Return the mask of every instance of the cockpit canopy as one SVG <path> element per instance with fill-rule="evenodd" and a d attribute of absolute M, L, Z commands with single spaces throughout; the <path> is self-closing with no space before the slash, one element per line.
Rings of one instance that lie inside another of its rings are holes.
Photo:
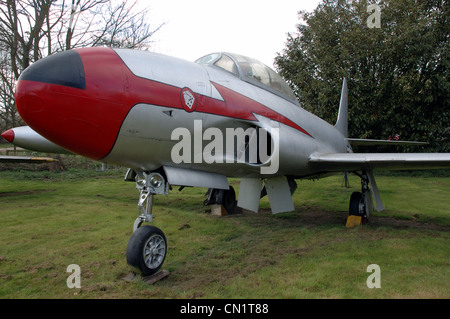
<path fill-rule="evenodd" d="M 213 53 L 205 56 L 195 61 L 196 63 L 204 65 L 212 65 L 223 69 L 248 82 L 263 88 L 283 97 L 293 102 L 297 103 L 297 100 L 292 90 L 282 77 L 273 70 L 264 64 L 254 59 L 233 53 L 223 53 Z"/>

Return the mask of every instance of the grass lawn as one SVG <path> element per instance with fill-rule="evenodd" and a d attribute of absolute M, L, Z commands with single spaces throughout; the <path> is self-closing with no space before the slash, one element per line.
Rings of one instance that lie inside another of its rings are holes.
<path fill-rule="evenodd" d="M 345 228 L 349 198 L 352 192 L 360 189 L 359 177 L 351 176 L 349 189 L 342 187 L 342 175 L 315 181 L 297 181 L 299 187 L 294 196 L 296 212 L 271 215 L 267 198 L 263 198 L 259 214 L 247 212 L 223 217 L 212 216 L 203 204 L 205 189 L 197 188 L 174 189 L 169 196 L 156 196 L 154 204 L 155 225 L 163 230 L 168 240 L 168 253 L 163 269 L 170 270 L 170 276 L 153 285 L 122 280 L 130 271 L 125 258 L 126 247 L 138 209 L 137 205 L 138 193 L 134 183 L 123 182 L 123 172 L 101 173 L 93 171 L 50 173 L 0 171 L 0 298 L 282 298 L 450 298 L 450 196 L 450 177 L 377 176 L 377 182 L 386 208 L 385 212 L 375 213 L 369 225 L 349 229 Z M 69 275 L 66 270 L 70 264 L 78 264 L 81 270 L 81 288 L 68 289 L 66 282 Z M 370 264 L 379 264 L 381 288 L 368 289 L 366 280 L 372 274 L 366 271 Z M 230 180 L 238 192 L 239 180 Z"/>

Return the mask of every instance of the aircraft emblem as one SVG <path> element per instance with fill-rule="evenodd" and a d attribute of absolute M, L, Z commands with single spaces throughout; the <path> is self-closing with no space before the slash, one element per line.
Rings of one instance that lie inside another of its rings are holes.
<path fill-rule="evenodd" d="M 184 109 L 188 112 L 193 112 L 196 108 L 196 101 L 194 92 L 191 89 L 187 88 L 183 88 L 181 92 L 181 101 Z"/>

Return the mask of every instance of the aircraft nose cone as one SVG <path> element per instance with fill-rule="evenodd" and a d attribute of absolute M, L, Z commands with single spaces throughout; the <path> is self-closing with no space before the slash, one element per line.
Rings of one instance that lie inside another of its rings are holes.
<path fill-rule="evenodd" d="M 128 111 L 124 106 L 125 101 L 124 88 L 124 64 L 111 48 L 88 48 L 67 51 L 49 56 L 32 64 L 22 73 L 16 86 L 15 97 L 17 108 L 23 120 L 35 131 L 52 142 L 74 153 L 98 160 L 106 156 L 113 146 L 122 123 Z"/>
<path fill-rule="evenodd" d="M 22 72 L 16 87 L 15 95 L 18 111 L 26 122 L 36 120 L 36 117 L 43 113 L 45 109 L 49 104 L 45 101 L 51 85 L 56 85 L 79 89 L 85 89 L 86 85 L 84 67 L 80 55 L 75 51 L 67 51 L 55 54 L 35 62 Z M 35 85 L 29 85 L 32 81 Z"/>

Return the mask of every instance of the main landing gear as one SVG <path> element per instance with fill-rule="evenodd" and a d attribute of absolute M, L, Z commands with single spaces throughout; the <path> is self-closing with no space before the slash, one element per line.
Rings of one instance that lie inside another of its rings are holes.
<path fill-rule="evenodd" d="M 206 195 L 209 197 L 202 203 L 206 206 L 213 204 L 223 205 L 229 215 L 235 213 L 236 208 L 237 204 L 235 191 L 233 187 L 230 185 L 228 190 L 218 189 L 208 189 Z"/>
<path fill-rule="evenodd" d="M 360 224 L 366 224 L 370 221 L 370 216 L 374 209 L 374 205 L 371 192 L 373 193 L 378 211 L 384 210 L 384 206 L 381 199 L 375 179 L 371 171 L 362 171 L 362 175 L 356 172 L 352 172 L 361 178 L 361 192 L 356 192 L 352 193 L 350 201 L 349 210 L 349 217 L 348 221 L 355 217 L 360 218 Z"/>
<path fill-rule="evenodd" d="M 136 182 L 136 188 L 140 191 L 140 195 L 138 203 L 139 209 L 139 217 L 134 221 L 133 233 L 127 245 L 126 254 L 127 263 L 138 270 L 144 276 L 155 274 L 161 267 L 164 262 L 167 252 L 167 241 L 163 232 L 157 227 L 148 225 L 142 226 L 142 222 L 153 222 L 152 206 L 154 194 L 168 194 L 168 184 L 163 176 L 156 172 L 148 174 L 143 172 L 141 176 L 130 170 L 125 178 L 128 181 L 135 178 Z"/>

